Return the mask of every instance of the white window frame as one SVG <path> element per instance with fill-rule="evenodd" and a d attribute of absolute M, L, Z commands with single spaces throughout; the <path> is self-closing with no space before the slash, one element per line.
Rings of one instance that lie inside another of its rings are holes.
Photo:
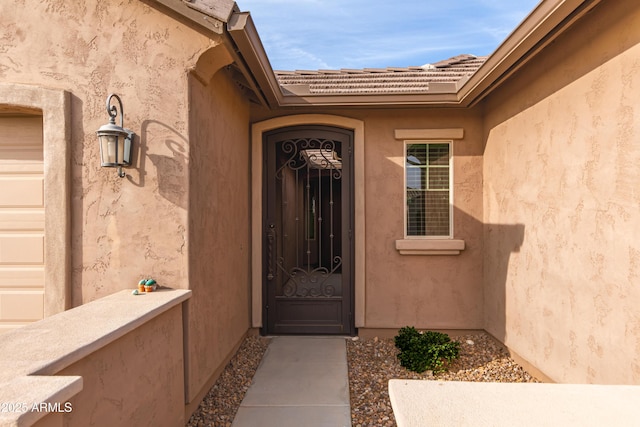
<path fill-rule="evenodd" d="M 404 239 L 409 240 L 432 240 L 453 239 L 454 233 L 453 203 L 454 199 L 454 167 L 453 169 L 454 147 L 453 140 L 431 140 L 424 139 L 422 140 L 404 140 L 403 151 L 403 207 Z M 422 236 L 408 235 L 407 206 L 407 149 L 408 145 L 415 145 L 418 144 L 447 144 L 449 147 L 449 162 L 448 166 L 449 170 L 449 235 L 426 235 Z"/>

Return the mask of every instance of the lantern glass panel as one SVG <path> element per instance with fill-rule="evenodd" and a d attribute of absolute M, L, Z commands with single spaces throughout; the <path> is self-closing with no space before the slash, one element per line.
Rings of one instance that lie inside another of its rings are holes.
<path fill-rule="evenodd" d="M 125 145 L 124 141 L 125 137 L 123 136 L 117 140 L 116 145 L 116 154 L 115 163 L 119 165 L 123 165 L 124 163 L 123 158 L 124 160 L 124 149 Z"/>
<path fill-rule="evenodd" d="M 104 134 L 100 136 L 102 163 L 103 166 L 114 165 L 116 162 L 116 150 L 118 135 L 106 135 Z"/>

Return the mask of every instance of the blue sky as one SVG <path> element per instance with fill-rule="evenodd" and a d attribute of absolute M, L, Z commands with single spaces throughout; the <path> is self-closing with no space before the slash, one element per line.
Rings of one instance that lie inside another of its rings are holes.
<path fill-rule="evenodd" d="M 488 55 L 494 51 L 516 27 L 538 4 L 537 0 L 285 0 L 235 0 L 242 11 L 250 11 L 272 66 L 276 70 L 305 70 L 355 68 L 375 68 L 417 66 L 435 62 L 460 54 Z"/>

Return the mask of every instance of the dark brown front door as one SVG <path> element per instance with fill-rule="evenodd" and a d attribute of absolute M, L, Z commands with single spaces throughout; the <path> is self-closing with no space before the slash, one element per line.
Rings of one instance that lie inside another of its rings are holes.
<path fill-rule="evenodd" d="M 320 126 L 297 126 L 272 131 L 264 134 L 264 218 L 263 227 L 264 235 L 263 266 L 265 334 L 354 334 L 353 315 L 353 268 L 352 225 L 353 221 L 352 170 L 353 132 L 345 129 Z"/>

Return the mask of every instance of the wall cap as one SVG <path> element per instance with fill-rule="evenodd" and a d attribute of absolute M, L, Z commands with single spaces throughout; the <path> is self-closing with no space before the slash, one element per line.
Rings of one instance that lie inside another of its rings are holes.
<path fill-rule="evenodd" d="M 82 390 L 82 378 L 77 376 L 53 377 L 60 371 L 113 342 L 147 322 L 189 299 L 193 292 L 189 290 L 161 289 L 148 294 L 132 295 L 132 289 L 122 291 L 46 318 L 17 329 L 2 334 L 0 342 L 0 402 L 23 402 L 30 406 L 34 403 L 60 402 L 68 399 Z M 26 413 L 22 412 L 0 414 L 0 425 L 31 425 L 33 421 L 45 416 L 47 412 L 32 412 Z"/>

